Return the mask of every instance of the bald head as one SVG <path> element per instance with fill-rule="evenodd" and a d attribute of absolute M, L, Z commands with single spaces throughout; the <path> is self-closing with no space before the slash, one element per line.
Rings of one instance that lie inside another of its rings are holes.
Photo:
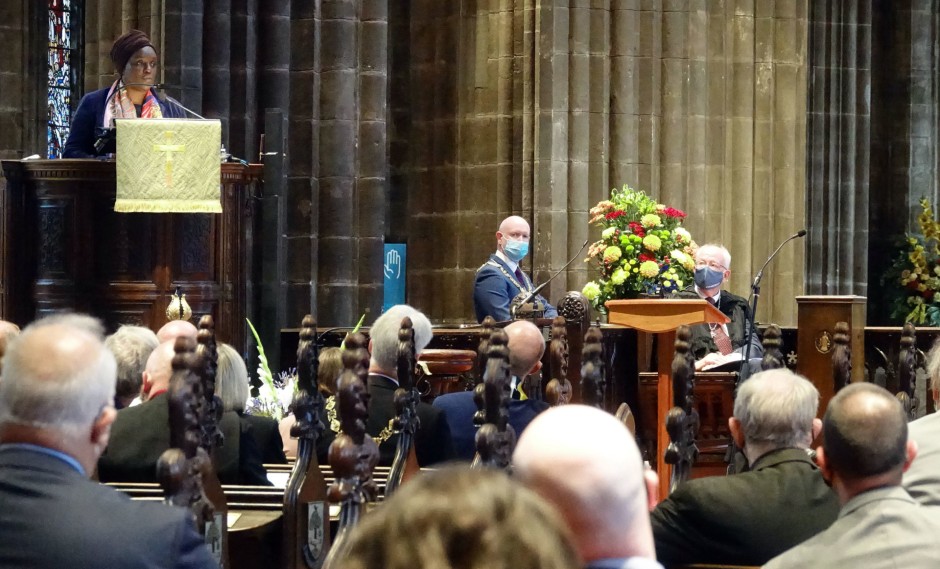
<path fill-rule="evenodd" d="M 168 342 L 172 342 L 178 337 L 189 337 L 196 341 L 198 332 L 197 327 L 188 321 L 180 320 L 172 320 L 163 326 L 157 333 L 157 337 L 160 343 Z"/>
<path fill-rule="evenodd" d="M 637 556 L 655 558 L 647 506 L 647 489 L 641 456 L 633 438 L 624 426 L 612 416 L 595 408 L 579 405 L 567 405 L 553 408 L 539 415 L 525 430 L 519 440 L 513 456 L 514 471 L 522 482 L 535 490 L 558 509 L 574 534 L 577 548 L 585 562 L 603 558 Z"/>
<path fill-rule="evenodd" d="M 898 483 L 905 464 L 908 434 L 907 418 L 898 400 L 885 389 L 871 383 L 854 383 L 839 391 L 829 404 L 823 422 L 823 447 L 829 468 L 844 477 L 861 478 L 893 473 Z"/>
<path fill-rule="evenodd" d="M 143 376 L 143 399 L 148 399 L 151 395 L 168 389 L 172 372 L 172 361 L 175 354 L 174 346 L 176 340 L 171 340 L 160 344 L 151 354 L 148 358 Z"/>
<path fill-rule="evenodd" d="M 522 378 L 532 373 L 541 367 L 541 360 L 545 347 L 545 342 L 541 332 L 532 322 L 520 320 L 506 326 L 504 330 L 508 337 L 509 360 L 512 375 Z"/>

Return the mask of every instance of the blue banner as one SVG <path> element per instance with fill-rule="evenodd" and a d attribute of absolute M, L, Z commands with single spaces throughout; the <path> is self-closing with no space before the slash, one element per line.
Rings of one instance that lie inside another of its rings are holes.
<path fill-rule="evenodd" d="M 406 289 L 406 244 L 395 244 L 385 243 L 384 248 L 384 294 L 382 311 L 384 312 L 394 305 L 405 303 Z"/>

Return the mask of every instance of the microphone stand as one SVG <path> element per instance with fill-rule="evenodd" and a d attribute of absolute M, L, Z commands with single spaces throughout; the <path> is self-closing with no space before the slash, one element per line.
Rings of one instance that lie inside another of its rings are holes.
<path fill-rule="evenodd" d="M 739 372 L 739 384 L 746 380 L 750 375 L 750 367 L 749 362 L 752 342 L 756 333 L 755 319 L 758 302 L 760 295 L 760 284 L 764 274 L 764 270 L 786 244 L 791 241 L 798 238 L 804 237 L 807 233 L 805 229 L 802 229 L 789 237 L 776 248 L 758 272 L 752 284 L 751 298 L 749 310 L 750 312 L 746 321 L 748 325 L 743 364 Z"/>
<path fill-rule="evenodd" d="M 581 253 L 588 243 L 588 239 L 587 238 L 576 254 L 558 271 L 547 280 L 533 289 L 525 299 L 516 306 L 522 306 L 533 300 L 550 282 L 564 271 Z M 510 317 L 515 318 L 515 309 Z"/>

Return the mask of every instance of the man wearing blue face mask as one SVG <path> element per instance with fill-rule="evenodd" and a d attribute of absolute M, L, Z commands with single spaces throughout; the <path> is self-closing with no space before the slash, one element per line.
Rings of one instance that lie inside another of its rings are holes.
<path fill-rule="evenodd" d="M 699 247 L 695 254 L 694 292 L 700 298 L 707 300 L 730 319 L 730 323 L 723 325 L 702 324 L 692 327 L 691 349 L 696 359 L 696 369 L 700 370 L 706 367 L 725 363 L 735 358 L 742 359 L 746 348 L 749 311 L 747 300 L 721 289 L 722 283 L 730 277 L 731 255 L 725 247 L 713 244 L 707 244 Z M 763 350 L 759 340 L 755 333 L 749 355 L 751 359 L 763 357 Z"/>
<path fill-rule="evenodd" d="M 502 221 L 496 234 L 497 242 L 497 251 L 477 270 L 474 288 L 474 306 L 477 319 L 481 321 L 487 316 L 491 316 L 497 321 L 505 321 L 511 319 L 510 304 L 515 296 L 522 292 L 530 292 L 535 288 L 528 276 L 522 270 L 519 264 L 528 253 L 530 232 L 529 225 L 521 216 L 511 216 Z M 557 315 L 557 311 L 541 295 L 536 297 L 545 307 L 544 317 L 551 318 Z"/>

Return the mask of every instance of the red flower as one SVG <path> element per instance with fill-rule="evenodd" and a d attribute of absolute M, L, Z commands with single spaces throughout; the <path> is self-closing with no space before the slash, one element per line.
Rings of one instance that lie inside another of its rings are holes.
<path fill-rule="evenodd" d="M 686 218 L 686 213 L 680 210 L 670 207 L 666 207 L 662 212 L 665 216 L 676 218 Z"/>
<path fill-rule="evenodd" d="M 626 214 L 623 210 L 616 210 L 605 214 L 605 219 L 609 221 L 616 219 Z"/>

